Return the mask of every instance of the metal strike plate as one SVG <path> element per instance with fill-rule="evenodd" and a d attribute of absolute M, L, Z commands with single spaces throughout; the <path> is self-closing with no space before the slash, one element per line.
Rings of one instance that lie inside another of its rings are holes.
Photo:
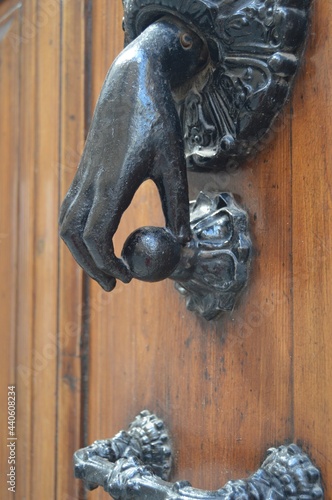
<path fill-rule="evenodd" d="M 75 477 L 83 481 L 89 491 L 100 486 L 112 497 L 117 500 L 255 500 L 281 499 L 317 500 L 325 498 L 319 470 L 313 465 L 310 458 L 295 444 L 268 449 L 267 457 L 259 469 L 247 479 L 231 481 L 216 491 L 206 491 L 193 488 L 189 482 L 181 481 L 174 483 L 167 482 L 170 473 L 171 461 L 171 451 L 168 433 L 162 421 L 145 410 L 134 421 L 127 432 L 122 431 L 112 439 L 96 442 L 92 445 L 76 452 L 74 456 Z"/>

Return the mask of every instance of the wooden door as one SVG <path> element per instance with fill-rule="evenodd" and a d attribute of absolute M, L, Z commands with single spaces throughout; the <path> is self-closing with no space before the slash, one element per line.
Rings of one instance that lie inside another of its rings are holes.
<path fill-rule="evenodd" d="M 76 169 L 95 102 L 108 68 L 123 45 L 121 0 L 25 0 L 5 0 L 0 3 L 0 146 L 2 165 L 0 171 L 1 331 L 2 337 L 0 391 L 1 402 L 0 427 L 1 498 L 64 500 L 110 498 L 100 490 L 87 494 L 72 474 L 72 453 L 98 438 L 113 436 L 146 407 L 165 420 L 173 439 L 175 462 L 172 478 L 190 480 L 195 486 L 211 490 L 221 486 L 228 480 L 247 476 L 259 466 L 268 447 L 294 441 L 301 444 L 322 471 L 327 499 L 332 499 L 332 455 L 330 439 L 332 428 L 332 280 L 331 120 L 332 104 L 330 60 L 332 49 L 332 5 L 330 0 L 318 0 L 315 5 L 306 58 L 298 77 L 294 94 L 263 150 L 246 165 L 230 174 L 190 174 L 191 196 L 195 196 L 201 188 L 212 188 L 235 193 L 249 212 L 255 255 L 249 284 L 237 308 L 217 322 L 208 323 L 189 312 L 171 282 L 121 284 L 109 295 L 85 277 L 57 236 L 58 209 Z M 148 183 L 141 187 L 123 220 L 117 237 L 117 249 L 134 228 L 148 224 L 164 224 L 155 188 Z M 15 494 L 8 490 L 7 406 L 8 386 L 16 385 Z"/>

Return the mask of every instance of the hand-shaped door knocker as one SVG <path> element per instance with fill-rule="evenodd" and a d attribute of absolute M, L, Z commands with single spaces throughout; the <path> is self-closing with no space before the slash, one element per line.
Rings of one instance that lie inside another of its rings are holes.
<path fill-rule="evenodd" d="M 252 154 L 287 99 L 305 42 L 310 4 L 308 0 L 123 0 L 126 47 L 111 66 L 99 98 L 79 168 L 62 206 L 60 218 L 61 235 L 77 261 L 89 275 L 108 291 L 113 289 L 118 278 L 127 284 L 133 277 L 147 281 L 157 281 L 170 276 L 178 282 L 177 288 L 187 296 L 187 305 L 208 319 L 233 308 L 236 295 L 247 282 L 251 246 L 245 214 L 228 193 L 204 193 L 189 207 L 186 168 L 222 169 L 231 158 L 240 159 Z M 121 218 L 138 188 L 146 179 L 152 179 L 158 188 L 166 223 L 166 228 L 141 228 L 128 238 L 121 259 L 115 256 L 112 240 Z"/>

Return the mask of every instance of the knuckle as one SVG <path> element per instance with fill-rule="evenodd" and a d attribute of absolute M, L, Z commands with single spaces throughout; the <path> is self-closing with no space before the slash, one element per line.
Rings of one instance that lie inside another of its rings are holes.
<path fill-rule="evenodd" d="M 100 258 L 98 261 L 98 267 L 101 271 L 102 272 L 109 275 L 110 274 L 119 279 L 122 277 L 121 268 L 118 263 L 117 260 L 114 255 L 110 254 L 108 251 L 104 250 L 100 256 Z"/>
<path fill-rule="evenodd" d="M 83 233 L 83 240 L 85 244 L 88 248 L 95 245 L 97 240 L 96 236 L 97 236 L 95 231 L 89 227 L 86 227 Z"/>
<path fill-rule="evenodd" d="M 102 272 L 106 274 L 112 273 L 114 270 L 114 268 L 108 264 L 108 265 L 104 263 L 100 263 L 99 268 L 101 271 Z"/>
<path fill-rule="evenodd" d="M 63 241 L 67 242 L 71 240 L 72 236 L 72 230 L 70 225 L 66 224 L 62 224 L 60 225 L 59 234 L 60 236 Z"/>

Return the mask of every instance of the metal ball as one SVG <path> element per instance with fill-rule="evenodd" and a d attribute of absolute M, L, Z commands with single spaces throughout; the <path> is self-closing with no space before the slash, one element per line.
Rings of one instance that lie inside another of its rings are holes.
<path fill-rule="evenodd" d="M 155 282 L 165 279 L 170 276 L 177 266 L 180 260 L 181 252 L 181 245 L 177 240 L 174 235 L 164 228 L 146 226 L 138 229 L 131 234 L 127 239 L 124 245 L 122 253 L 122 257 L 127 264 L 134 277 L 140 280 L 150 282 Z"/>

